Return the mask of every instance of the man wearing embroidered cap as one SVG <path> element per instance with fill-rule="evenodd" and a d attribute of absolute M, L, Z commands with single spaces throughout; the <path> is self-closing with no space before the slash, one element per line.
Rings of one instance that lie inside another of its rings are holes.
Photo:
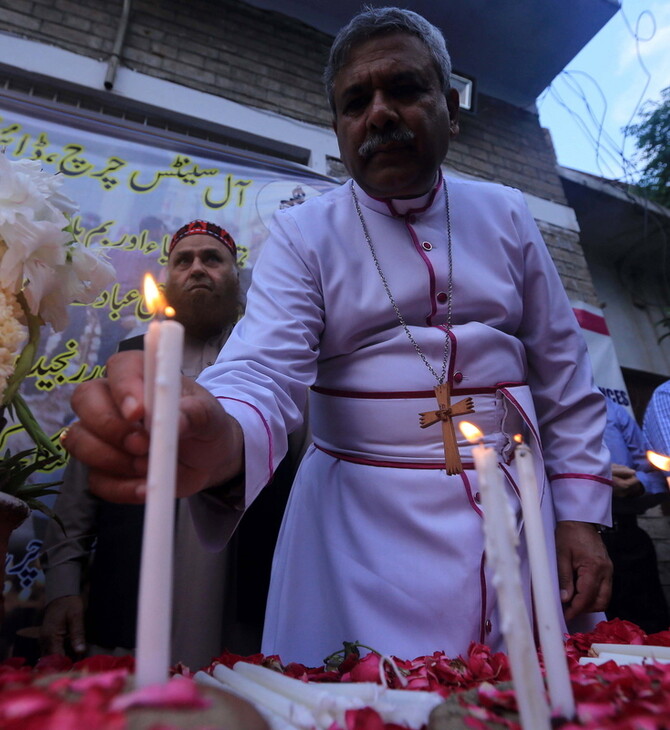
<path fill-rule="evenodd" d="M 612 570 L 595 525 L 610 520 L 609 458 L 601 442 L 606 412 L 601 394 L 594 388 L 586 348 L 557 273 L 520 192 L 492 184 L 445 179 L 440 168 L 452 137 L 459 133 L 458 94 L 449 84 L 450 63 L 442 33 L 414 12 L 394 8 L 366 8 L 336 36 L 324 76 L 342 159 L 353 178 L 336 190 L 279 213 L 255 269 L 246 312 L 215 365 L 200 380 L 208 392 L 186 385 L 181 404 L 179 490 L 190 495 L 203 539 L 213 547 L 224 544 L 239 515 L 232 507 L 247 507 L 265 485 L 286 448 L 287 434 L 299 425 L 308 393 L 314 445 L 308 450 L 295 481 L 275 555 L 262 651 L 307 664 L 317 663 L 348 640 L 358 640 L 384 653 L 409 658 L 441 649 L 452 656 L 465 653 L 471 640 L 502 646 L 493 582 L 484 557 L 481 510 L 469 447 L 450 432 L 454 416 L 469 411 L 496 450 L 510 502 L 521 525 L 512 436 L 526 429 L 536 454 L 548 548 L 557 562 L 556 601 L 562 600 L 566 619 L 606 607 Z M 116 499 L 136 500 L 145 475 L 132 456 L 146 453 L 147 437 L 132 424 L 141 415 L 141 362 L 119 361 L 109 363 L 109 380 L 80 387 L 72 401 L 81 419 L 65 443 L 95 466 L 98 493 Z M 93 415 L 98 407 L 111 415 L 115 429 L 101 429 Z M 526 599 L 530 603 L 527 555 L 520 547 Z"/>
<path fill-rule="evenodd" d="M 188 336 L 206 340 L 213 335 L 222 335 L 222 325 L 226 336 L 241 313 L 240 300 L 239 273 L 236 262 L 237 252 L 235 243 L 229 233 L 215 224 L 200 220 L 195 220 L 180 228 L 171 239 L 168 252 L 166 297 L 175 310 L 177 320 L 183 324 Z"/>
<path fill-rule="evenodd" d="M 66 537 L 55 523 L 49 526 L 41 555 L 46 578 L 46 607 L 41 637 L 45 653 L 63 653 L 68 647 L 80 656 L 89 644 L 89 651 L 130 650 L 134 649 L 143 508 L 133 505 L 111 505 L 92 496 L 87 488 L 88 476 L 85 465 L 71 459 L 55 509 L 66 526 Z M 236 244 L 228 232 L 214 223 L 196 219 L 178 229 L 169 243 L 165 293 L 185 331 L 182 373 L 193 380 L 214 361 L 241 312 Z M 172 645 L 173 662 L 182 661 L 194 667 L 206 664 L 214 654 L 231 644 L 233 610 L 228 596 L 232 584 L 225 582 L 231 555 L 206 551 L 197 538 L 185 500 L 177 501 L 175 545 L 175 591 Z M 94 537 L 98 539 L 89 579 L 85 627 L 84 622 L 84 578 Z M 143 335 L 122 341 L 120 350 L 143 349 Z M 224 606 L 228 611 L 228 632 L 224 626 Z"/>

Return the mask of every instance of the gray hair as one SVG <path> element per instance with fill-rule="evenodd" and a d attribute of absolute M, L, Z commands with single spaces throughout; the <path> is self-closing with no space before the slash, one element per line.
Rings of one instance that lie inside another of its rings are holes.
<path fill-rule="evenodd" d="M 412 11 L 395 7 L 386 7 L 376 8 L 369 6 L 364 6 L 363 10 L 338 32 L 331 47 L 329 59 L 323 74 L 326 91 L 333 115 L 335 108 L 333 89 L 335 77 L 346 62 L 353 47 L 375 36 L 396 33 L 404 33 L 415 36 L 424 43 L 431 56 L 440 80 L 443 91 L 446 95 L 450 87 L 451 61 L 442 32 L 420 15 Z"/>

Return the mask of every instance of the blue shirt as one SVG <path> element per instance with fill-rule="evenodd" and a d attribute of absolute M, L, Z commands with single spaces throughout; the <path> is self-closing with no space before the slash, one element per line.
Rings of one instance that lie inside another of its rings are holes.
<path fill-rule="evenodd" d="M 636 476 L 644 487 L 646 494 L 639 497 L 615 499 L 615 512 L 640 513 L 660 502 L 659 496 L 650 498 L 650 495 L 663 495 L 669 493 L 665 474 L 652 466 L 646 457 L 646 451 L 651 448 L 644 434 L 630 413 L 622 406 L 606 397 L 607 413 L 607 420 L 604 437 L 605 443 L 610 452 L 612 463 L 630 467 L 636 471 Z"/>
<path fill-rule="evenodd" d="M 665 456 L 670 456 L 670 381 L 666 381 L 655 390 L 650 400 L 645 413 L 643 424 L 644 434 L 654 451 Z"/>

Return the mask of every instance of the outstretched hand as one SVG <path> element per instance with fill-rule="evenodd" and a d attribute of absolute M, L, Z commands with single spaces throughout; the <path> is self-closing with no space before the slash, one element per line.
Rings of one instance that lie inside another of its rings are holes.
<path fill-rule="evenodd" d="M 559 584 L 565 619 L 569 620 L 580 614 L 605 610 L 609 602 L 612 586 L 612 564 L 604 544 L 595 527 L 589 523 L 574 521 L 562 521 L 557 524 L 555 534 L 556 540 Z"/>
<path fill-rule="evenodd" d="M 620 498 L 631 498 L 641 496 L 645 491 L 644 486 L 640 481 L 635 470 L 626 466 L 612 463 L 613 497 Z"/>
<path fill-rule="evenodd" d="M 46 607 L 43 622 L 40 628 L 40 641 L 43 655 L 53 654 L 68 655 L 70 651 L 78 658 L 83 657 L 86 651 L 86 646 L 84 626 L 84 605 L 81 595 L 68 595 L 59 597 L 51 601 Z"/>
<path fill-rule="evenodd" d="M 63 444 L 70 454 L 89 466 L 89 487 L 96 495 L 113 502 L 138 503 L 144 501 L 148 463 L 149 435 L 143 425 L 144 407 L 143 356 L 141 352 L 130 351 L 114 354 L 107 363 L 107 377 L 81 384 L 74 393 L 71 403 L 79 419 L 68 428 Z M 189 496 L 207 487 L 230 480 L 241 472 L 243 464 L 243 436 L 238 423 L 225 412 L 214 396 L 190 379 L 183 376 L 179 412 L 174 415 L 179 421 L 179 447 L 177 477 L 177 497 Z"/>

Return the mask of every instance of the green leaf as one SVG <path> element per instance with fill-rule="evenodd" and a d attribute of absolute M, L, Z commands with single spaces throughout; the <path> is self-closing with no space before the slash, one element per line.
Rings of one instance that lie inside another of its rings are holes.
<path fill-rule="evenodd" d="M 23 426 L 25 430 L 39 449 L 46 451 L 58 460 L 62 460 L 62 456 L 58 448 L 51 440 L 43 430 L 33 415 L 21 394 L 17 392 L 14 396 L 11 403 L 17 418 Z"/>
<path fill-rule="evenodd" d="M 21 487 L 17 489 L 13 495 L 27 502 L 30 499 L 40 498 L 46 496 L 55 495 L 59 494 L 60 490 L 50 488 L 62 484 L 62 481 L 33 484 L 25 484 Z"/>
<path fill-rule="evenodd" d="M 34 499 L 28 499 L 30 500 L 25 500 L 29 507 L 46 515 L 50 519 L 54 520 L 60 527 L 65 536 L 67 533 L 64 524 L 58 514 L 48 507 L 41 501 Z"/>
<path fill-rule="evenodd" d="M 2 403 L 6 406 L 13 401 L 18 392 L 18 388 L 23 380 L 31 370 L 35 362 L 40 339 L 40 332 L 43 321 L 38 315 L 33 315 L 30 311 L 23 292 L 19 292 L 17 299 L 25 315 L 28 325 L 28 339 L 21 352 L 15 364 L 14 371 L 8 379 Z"/>

